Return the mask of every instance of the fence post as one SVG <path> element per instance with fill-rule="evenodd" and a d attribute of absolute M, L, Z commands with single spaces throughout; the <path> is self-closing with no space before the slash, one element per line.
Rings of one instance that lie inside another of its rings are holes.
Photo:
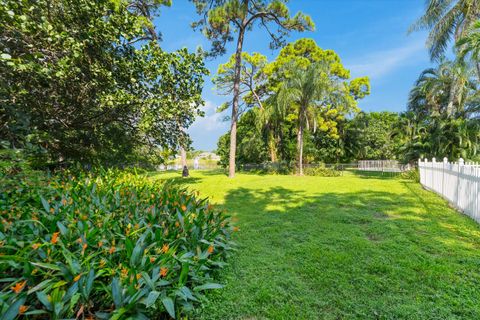
<path fill-rule="evenodd" d="M 456 195 L 457 199 L 456 204 L 458 209 L 459 208 L 460 210 L 460 173 L 461 169 L 464 165 L 464 159 L 462 158 L 460 158 L 458 162 L 458 166 L 457 183 L 457 191 Z"/>
<path fill-rule="evenodd" d="M 445 175 L 446 167 L 445 169 L 447 162 L 448 164 L 448 158 L 446 157 L 443 158 L 442 173 L 442 196 L 445 197 Z"/>

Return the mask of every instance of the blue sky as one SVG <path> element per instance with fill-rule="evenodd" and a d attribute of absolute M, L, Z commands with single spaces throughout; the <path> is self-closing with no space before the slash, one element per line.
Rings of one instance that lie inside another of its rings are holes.
<path fill-rule="evenodd" d="M 352 77 L 369 76 L 371 81 L 371 95 L 359 102 L 359 107 L 365 111 L 405 111 L 409 90 L 421 71 L 431 65 L 425 45 L 426 32 L 418 32 L 408 35 L 407 31 L 410 25 L 423 13 L 424 1 L 416 0 L 292 0 L 289 4 L 292 13 L 300 10 L 311 16 L 317 26 L 315 32 L 295 33 L 290 35 L 288 42 L 304 37 L 313 38 L 321 48 L 335 50 L 341 58 L 344 65 L 351 70 Z M 172 7 L 162 9 L 160 17 L 156 19 L 156 26 L 163 35 L 162 47 L 169 52 L 184 47 L 195 50 L 199 45 L 208 50 L 209 44 L 200 32 L 194 32 L 189 24 L 197 18 L 192 2 L 185 0 L 174 0 Z M 215 150 L 218 137 L 228 131 L 229 123 L 221 121 L 225 115 L 215 113 L 215 108 L 230 98 L 216 95 L 209 77 L 206 82 L 203 94 L 206 103 L 204 109 L 207 115 L 203 118 L 198 118 L 188 130 L 193 141 L 193 147 L 198 150 Z M 244 50 L 250 52 L 260 52 L 268 57 L 269 61 L 274 60 L 278 53 L 269 49 L 269 37 L 263 29 L 257 28 L 246 35 Z M 212 75 L 216 72 L 218 64 L 224 63 L 233 52 L 234 43 L 230 43 L 227 54 L 206 63 Z"/>

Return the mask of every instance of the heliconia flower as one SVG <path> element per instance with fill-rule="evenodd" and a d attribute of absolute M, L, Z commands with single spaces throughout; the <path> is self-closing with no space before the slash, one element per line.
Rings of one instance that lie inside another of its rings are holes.
<path fill-rule="evenodd" d="M 164 267 L 161 267 L 160 270 L 160 275 L 161 277 L 165 277 L 166 276 L 168 272 L 168 268 Z"/>
<path fill-rule="evenodd" d="M 211 245 L 209 246 L 207 251 L 209 252 L 207 253 L 211 253 L 210 254 L 214 252 L 214 248 L 213 245 Z"/>
<path fill-rule="evenodd" d="M 187 209 L 188 208 L 184 205 L 181 206 L 182 211 L 186 211 Z"/>
<path fill-rule="evenodd" d="M 112 254 L 114 253 L 116 248 L 114 247 L 116 246 L 112 246 L 111 248 L 110 246 L 109 253 Z"/>
<path fill-rule="evenodd" d="M 62 200 L 62 204 L 65 206 L 67 204 L 67 200 L 65 198 Z"/>
<path fill-rule="evenodd" d="M 76 276 L 75 276 L 73 280 L 75 282 L 79 281 L 81 277 L 81 274 L 80 274 Z"/>
<path fill-rule="evenodd" d="M 60 232 L 55 232 L 52 237 L 51 242 L 52 244 L 56 244 L 58 241 L 59 236 Z"/>
<path fill-rule="evenodd" d="M 180 225 L 180 224 L 177 220 L 175 223 L 175 227 L 177 227 L 177 229 Z"/>
<path fill-rule="evenodd" d="M 55 209 L 54 211 L 54 208 L 50 208 L 50 213 L 54 213 Z"/>
<path fill-rule="evenodd" d="M 24 288 L 27 282 L 28 281 L 22 281 L 24 282 L 20 282 L 16 283 L 16 285 L 11 287 L 11 290 L 17 294 L 21 292 Z"/>
<path fill-rule="evenodd" d="M 98 247 L 102 247 L 103 243 L 101 239 L 98 243 Z"/>
<path fill-rule="evenodd" d="M 154 257 L 150 257 L 150 262 L 153 263 L 154 263 L 156 258 Z"/>
<path fill-rule="evenodd" d="M 34 243 L 32 246 L 33 249 L 36 250 L 40 247 L 41 244 L 39 243 Z"/>
<path fill-rule="evenodd" d="M 136 275 L 136 279 L 139 280 L 141 280 L 139 279 L 143 276 L 139 273 L 137 274 Z"/>
<path fill-rule="evenodd" d="M 19 308 L 19 314 L 23 314 L 27 311 L 29 307 L 25 305 L 21 305 Z"/>
<path fill-rule="evenodd" d="M 167 244 L 163 244 L 162 248 L 162 252 L 164 253 L 168 252 L 169 248 L 169 245 Z"/>

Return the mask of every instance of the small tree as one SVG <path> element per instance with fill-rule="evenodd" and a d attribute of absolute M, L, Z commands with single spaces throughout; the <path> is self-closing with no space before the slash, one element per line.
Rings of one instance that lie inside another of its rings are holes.
<path fill-rule="evenodd" d="M 237 35 L 235 54 L 235 63 L 233 84 L 233 93 L 230 138 L 229 173 L 229 177 L 234 177 L 235 171 L 236 135 L 239 105 L 242 53 L 245 33 L 253 28 L 255 23 L 266 29 L 272 40 L 270 44 L 271 49 L 281 47 L 290 31 L 298 31 L 313 30 L 314 25 L 310 17 L 300 12 L 292 17 L 286 5 L 287 0 L 191 0 L 195 5 L 201 19 L 193 24 L 193 28 L 200 28 L 205 36 L 212 42 L 212 49 L 210 53 L 213 57 L 226 53 L 226 44 L 234 40 L 234 36 Z M 276 33 L 271 30 L 272 25 L 277 27 Z"/>

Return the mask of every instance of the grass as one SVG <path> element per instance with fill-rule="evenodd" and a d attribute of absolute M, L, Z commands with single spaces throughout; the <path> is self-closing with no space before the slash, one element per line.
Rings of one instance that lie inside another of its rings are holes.
<path fill-rule="evenodd" d="M 191 179 L 174 179 L 176 183 L 188 185 L 227 209 L 240 228 L 235 240 L 239 247 L 222 279 L 226 287 L 210 295 L 210 300 L 196 317 L 203 319 L 480 319 L 480 228 L 475 222 L 451 209 L 446 202 L 415 183 L 394 178 L 375 175 L 364 176 L 347 173 L 341 177 L 330 178 L 239 174 L 233 181 L 220 173 L 193 171 Z M 153 175 L 160 179 L 173 179 L 178 173 Z"/>

